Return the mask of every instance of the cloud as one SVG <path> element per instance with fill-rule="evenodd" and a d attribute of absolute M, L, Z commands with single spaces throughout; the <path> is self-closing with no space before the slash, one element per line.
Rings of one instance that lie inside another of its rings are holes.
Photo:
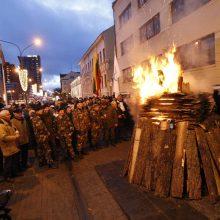
<path fill-rule="evenodd" d="M 43 81 L 43 89 L 48 90 L 53 90 L 55 88 L 59 88 L 60 86 L 60 79 L 59 75 L 51 75 L 53 76 L 48 76 L 47 78 L 47 75 Z"/>
<path fill-rule="evenodd" d="M 67 11 L 72 11 L 81 14 L 87 14 L 90 16 L 92 13 L 97 16 L 107 19 L 112 20 L 112 12 L 111 5 L 112 1 L 110 0 L 100 0 L 98 3 L 97 0 L 64 0 L 60 1 L 54 0 L 43 0 L 45 1 L 39 0 L 33 0 L 35 1 L 39 4 L 43 5 L 48 8 L 58 13 L 60 12 Z"/>
<path fill-rule="evenodd" d="M 31 43 L 33 39 L 37 36 L 42 38 L 43 43 L 41 47 L 32 47 L 25 51 L 23 55 L 32 54 L 37 54 L 41 56 L 41 60 L 44 71 L 43 77 L 47 79 L 51 76 L 54 81 L 54 85 L 57 85 L 57 74 L 62 73 L 67 73 L 74 70 L 83 54 L 89 48 L 91 44 L 101 32 L 113 25 L 112 8 L 111 6 L 112 2 L 111 0 L 60 0 L 9 0 L 1 2 L 0 25 L 0 39 L 1 39 L 13 42 L 17 44 L 22 48 Z M 17 56 L 19 51 L 13 46 L 4 44 L 3 48 L 7 61 L 18 64 Z M 11 11 L 13 7 L 13 16 L 8 17 Z M 50 85 L 47 83 L 45 87 L 45 88 Z"/>

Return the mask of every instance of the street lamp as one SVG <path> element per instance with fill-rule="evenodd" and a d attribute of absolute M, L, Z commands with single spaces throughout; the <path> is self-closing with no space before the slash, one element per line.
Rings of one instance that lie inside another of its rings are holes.
<path fill-rule="evenodd" d="M 19 79 L 23 92 L 24 90 L 25 96 L 25 101 L 27 105 L 27 94 L 26 94 L 28 87 L 28 74 L 27 70 L 24 69 L 23 61 L 22 56 L 24 52 L 25 51 L 29 48 L 35 45 L 37 46 L 41 45 L 41 40 L 37 38 L 37 39 L 34 40 L 34 42 L 22 49 L 15 43 L 9 41 L 1 40 L 0 41 L 0 42 L 7 43 L 13 45 L 18 49 L 19 53 L 19 58 L 20 68 L 18 72 L 19 74 Z"/>

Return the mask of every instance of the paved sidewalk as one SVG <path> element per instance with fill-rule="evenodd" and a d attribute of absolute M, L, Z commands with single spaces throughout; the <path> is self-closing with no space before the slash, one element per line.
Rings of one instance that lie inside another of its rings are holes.
<path fill-rule="evenodd" d="M 126 216 L 125 212 L 123 212 L 119 202 L 113 192 L 112 194 L 107 184 L 98 174 L 96 170 L 97 166 L 104 166 L 118 160 L 119 164 L 126 160 L 128 151 L 130 146 L 129 142 L 124 142 L 115 147 L 108 147 L 95 152 L 90 152 L 84 159 L 77 163 L 69 161 L 60 165 L 59 169 L 39 168 L 35 166 L 27 171 L 23 177 L 16 178 L 14 184 L 0 183 L 1 189 L 12 188 L 14 193 L 8 206 L 12 208 L 12 220 L 79 220 L 83 219 L 106 220 L 121 220 L 132 219 L 131 216 Z M 199 201 L 189 201 L 183 200 L 183 203 L 189 205 L 210 219 L 220 219 L 220 202 L 212 206 L 206 198 Z M 110 175 L 111 182 L 114 186 L 114 178 L 114 174 L 109 172 L 106 176 Z M 159 198 L 152 198 L 152 200 L 161 203 Z M 126 183 L 126 179 L 119 177 Z M 122 167 L 119 166 L 119 173 Z M 173 205 L 171 209 L 176 209 Z M 119 183 L 115 182 L 116 186 Z M 138 212 L 141 210 L 135 210 Z"/>

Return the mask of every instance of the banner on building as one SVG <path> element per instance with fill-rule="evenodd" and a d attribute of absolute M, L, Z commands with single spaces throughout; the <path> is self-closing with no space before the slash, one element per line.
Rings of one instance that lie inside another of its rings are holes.
<path fill-rule="evenodd" d="M 97 95 L 98 96 L 100 95 L 101 85 L 101 72 L 99 66 L 99 61 L 96 49 L 94 53 L 93 64 L 93 69 L 94 67 L 93 74 L 93 93 Z"/>
<path fill-rule="evenodd" d="M 114 65 L 113 80 L 113 93 L 114 93 L 116 97 L 120 94 L 119 85 L 120 70 L 118 62 L 116 55 L 116 51 L 114 49 Z"/>

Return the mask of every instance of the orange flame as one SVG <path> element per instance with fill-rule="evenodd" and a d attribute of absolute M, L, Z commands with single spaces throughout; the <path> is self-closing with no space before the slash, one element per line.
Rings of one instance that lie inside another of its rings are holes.
<path fill-rule="evenodd" d="M 179 64 L 175 63 L 174 56 L 176 49 L 174 46 L 173 48 L 164 55 L 164 57 L 157 59 L 155 57 L 150 59 L 150 64 L 147 68 L 143 69 L 142 67 L 139 67 L 134 71 L 133 80 L 135 83 L 135 88 L 140 90 L 139 91 L 142 105 L 148 98 L 149 98 L 153 96 L 160 96 L 165 92 L 174 93 L 178 92 L 178 78 L 181 74 L 181 69 Z"/>

